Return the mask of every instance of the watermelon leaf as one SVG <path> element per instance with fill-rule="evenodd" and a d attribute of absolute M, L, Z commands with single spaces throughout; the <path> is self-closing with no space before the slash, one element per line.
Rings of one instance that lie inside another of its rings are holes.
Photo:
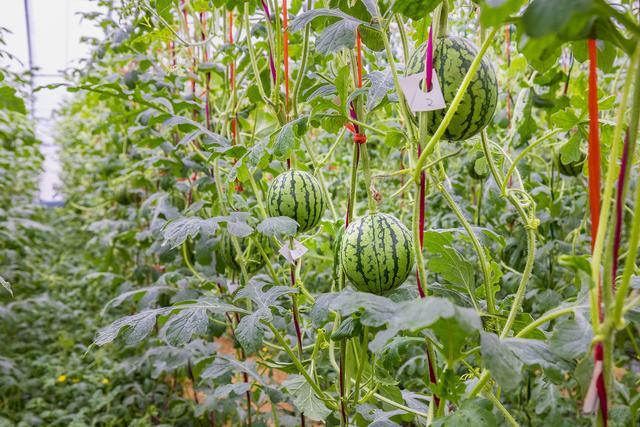
<path fill-rule="evenodd" d="M 9 282 L 4 279 L 4 278 L 0 276 L 0 285 L 8 292 L 12 295 L 13 295 L 13 293 Z"/>
<path fill-rule="evenodd" d="M 16 95 L 16 91 L 14 88 L 7 86 L 2 86 L 0 89 L 0 108 L 6 110 L 17 112 L 21 114 L 26 114 L 26 108 L 23 99 L 17 96 Z"/>
<path fill-rule="evenodd" d="M 263 220 L 257 227 L 258 232 L 266 236 L 293 236 L 297 233 L 298 225 L 296 221 L 286 216 L 279 216 L 277 217 L 269 217 Z"/>
<path fill-rule="evenodd" d="M 299 411 L 304 413 L 304 415 L 315 421 L 323 421 L 332 412 L 325 405 L 323 401 L 317 396 L 305 378 L 301 375 L 292 375 L 283 383 L 284 387 L 290 392 L 294 404 Z"/>
<path fill-rule="evenodd" d="M 355 48 L 356 31 L 359 25 L 359 23 L 353 20 L 343 19 L 327 27 L 316 39 L 316 49 L 318 53 L 322 55 L 332 53 L 344 48 L 349 49 Z"/>
<path fill-rule="evenodd" d="M 498 25 L 506 21 L 510 15 L 518 12 L 525 0 L 483 0 L 481 3 L 480 20 L 483 25 L 490 27 Z"/>
<path fill-rule="evenodd" d="M 471 401 L 466 401 L 452 414 L 446 417 L 435 420 L 432 425 L 435 427 L 492 427 L 500 424 L 496 419 L 495 415 L 483 403 L 487 401 L 480 399 L 476 399 Z"/>

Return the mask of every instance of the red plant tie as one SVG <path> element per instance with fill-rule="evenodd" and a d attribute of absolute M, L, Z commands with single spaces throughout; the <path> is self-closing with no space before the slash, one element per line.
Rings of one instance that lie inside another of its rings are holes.
<path fill-rule="evenodd" d="M 601 184 L 599 130 L 597 80 L 597 48 L 595 39 L 588 39 L 589 61 L 589 85 L 588 98 L 589 120 L 588 173 L 591 223 L 591 243 L 593 251 L 598 230 L 599 222 L 601 198 L 600 192 Z M 607 426 L 608 411 L 607 394 L 602 366 L 604 357 L 603 344 L 599 341 L 594 348 L 594 361 L 596 366 L 593 371 L 597 375 L 596 386 L 601 414 L 604 422 L 604 426 Z M 602 297 L 602 283 L 598 277 L 597 290 L 597 307 L 599 319 L 603 322 L 603 314 L 601 305 Z"/>

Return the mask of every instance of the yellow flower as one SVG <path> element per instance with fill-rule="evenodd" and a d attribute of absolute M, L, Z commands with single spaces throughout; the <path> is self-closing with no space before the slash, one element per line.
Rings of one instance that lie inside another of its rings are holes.
<path fill-rule="evenodd" d="M 78 378 L 73 378 L 72 381 L 75 385 L 77 383 L 81 380 Z"/>
<path fill-rule="evenodd" d="M 107 385 L 105 384 L 109 384 L 109 382 L 110 382 L 108 378 L 103 378 L 101 381 L 101 383 Z"/>
<path fill-rule="evenodd" d="M 57 377 L 57 382 L 65 382 L 67 378 L 67 376 L 65 375 L 59 375 L 61 376 Z"/>

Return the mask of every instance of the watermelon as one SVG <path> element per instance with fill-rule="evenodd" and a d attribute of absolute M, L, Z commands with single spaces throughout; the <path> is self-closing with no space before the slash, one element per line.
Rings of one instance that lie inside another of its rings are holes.
<path fill-rule="evenodd" d="M 489 124 L 495 112 L 498 98 L 498 85 L 495 71 L 490 61 L 484 56 L 477 71 L 473 77 L 457 109 L 443 135 L 443 139 L 455 141 L 466 140 L 477 134 Z M 478 51 L 475 45 L 464 38 L 450 36 L 437 39 L 434 55 L 434 69 L 440 83 L 446 105 L 450 105 L 458 90 Z M 411 75 L 424 72 L 427 44 L 425 43 L 415 50 L 406 69 L 406 74 Z M 432 135 L 441 123 L 448 109 L 442 109 L 429 112 L 429 131 Z"/>
<path fill-rule="evenodd" d="M 294 219 L 298 224 L 298 232 L 303 232 L 311 229 L 317 226 L 322 217 L 326 207 L 326 203 L 323 196 L 319 182 L 310 174 L 306 172 L 294 170 L 290 170 L 281 174 L 273 181 L 269 187 L 267 195 L 267 209 L 270 216 L 284 216 Z"/>
<path fill-rule="evenodd" d="M 341 248 L 341 256 L 344 273 L 358 290 L 376 294 L 383 294 L 398 287 L 406 280 L 414 265 L 413 244 L 411 233 L 397 218 L 389 214 L 377 213 L 361 217 L 351 223 L 344 233 Z"/>
<path fill-rule="evenodd" d="M 261 268 L 264 264 L 262 256 L 255 243 L 249 239 L 239 239 L 240 247 L 243 253 L 245 264 L 245 268 L 247 272 L 252 273 Z M 217 251 L 224 264 L 234 271 L 241 271 L 240 265 L 236 262 L 236 252 L 233 246 L 230 235 L 226 233 L 224 233 L 218 243 L 217 247 Z M 269 250 L 269 244 L 267 240 L 262 245 L 265 250 Z"/>
<path fill-rule="evenodd" d="M 582 172 L 586 156 L 583 152 L 580 152 L 580 157 L 576 160 L 567 162 L 563 162 L 562 154 L 558 154 L 556 159 L 559 172 L 565 176 L 573 177 L 577 176 Z"/>
<path fill-rule="evenodd" d="M 468 174 L 472 179 L 482 181 L 486 179 L 489 175 L 489 168 L 487 163 L 482 152 L 478 152 L 467 165 Z"/>

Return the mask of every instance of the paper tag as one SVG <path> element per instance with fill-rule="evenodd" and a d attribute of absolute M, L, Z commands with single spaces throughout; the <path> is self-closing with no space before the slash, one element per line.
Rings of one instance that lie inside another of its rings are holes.
<path fill-rule="evenodd" d="M 288 262 L 294 264 L 296 260 L 301 258 L 308 250 L 302 243 L 294 239 L 293 244 L 293 249 L 288 242 L 280 248 L 279 253 L 286 258 Z"/>
<path fill-rule="evenodd" d="M 432 87 L 431 91 L 427 92 L 421 88 L 421 84 L 425 79 L 425 75 L 423 71 L 400 79 L 399 83 L 406 100 L 411 111 L 415 113 L 420 112 L 438 110 L 446 107 L 442 92 L 437 75 L 434 70 L 432 77 Z"/>

